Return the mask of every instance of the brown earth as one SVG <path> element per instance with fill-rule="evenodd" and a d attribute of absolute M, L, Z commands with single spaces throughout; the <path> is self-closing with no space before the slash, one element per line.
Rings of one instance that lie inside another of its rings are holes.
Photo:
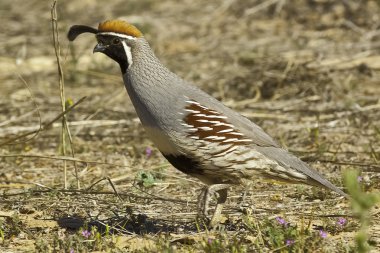
<path fill-rule="evenodd" d="M 13 139 L 39 129 L 41 123 L 49 122 L 62 112 L 56 61 L 52 39 L 50 1 L 1 0 L 0 7 L 2 31 L 0 35 L 0 200 L 0 249 L 4 252 L 52 251 L 69 252 L 70 246 L 65 245 L 83 223 L 102 229 L 107 223 L 119 244 L 104 246 L 101 250 L 114 252 L 137 251 L 161 251 L 163 247 L 192 252 L 207 251 L 202 245 L 202 238 L 225 234 L 227 242 L 240 237 L 248 252 L 275 250 L 271 245 L 257 242 L 258 231 L 266 229 L 260 221 L 280 216 L 299 226 L 305 222 L 317 231 L 322 227 L 330 234 L 317 245 L 321 252 L 345 252 L 359 229 L 358 221 L 352 213 L 349 201 L 324 190 L 305 186 L 283 185 L 254 179 L 250 185 L 232 188 L 224 214 L 224 223 L 213 232 L 196 227 L 196 199 L 202 186 L 200 182 L 179 172 L 169 165 L 146 137 L 123 86 L 118 66 L 103 55 L 91 54 L 95 43 L 93 36 L 83 36 L 71 45 L 66 38 L 67 29 L 74 24 L 96 25 L 106 19 L 123 18 L 141 28 L 159 58 L 174 72 L 195 84 L 260 125 L 285 147 L 302 158 L 340 187 L 343 171 L 357 168 L 362 174 L 364 188 L 370 193 L 380 187 L 380 1 L 280 0 L 172 1 L 135 0 L 83 1 L 59 1 L 58 6 L 58 20 L 66 98 L 76 102 L 84 96 L 88 97 L 67 115 L 73 142 L 75 162 L 62 155 L 61 120 L 56 121 L 51 127 L 23 138 Z M 373 210 L 368 232 L 372 246 L 380 247 L 380 215 L 378 205 Z M 348 218 L 347 227 L 339 230 L 332 228 L 338 216 Z M 252 231 L 246 225 L 246 217 L 254 219 L 259 228 Z M 64 191 L 64 162 L 68 169 L 68 190 Z M 77 251 L 87 252 L 95 249 L 83 247 Z M 115 194 L 111 184 L 106 177 L 112 181 L 120 198 Z M 153 150 L 150 156 L 145 153 L 148 147 Z M 77 177 L 82 191 L 77 192 Z"/>

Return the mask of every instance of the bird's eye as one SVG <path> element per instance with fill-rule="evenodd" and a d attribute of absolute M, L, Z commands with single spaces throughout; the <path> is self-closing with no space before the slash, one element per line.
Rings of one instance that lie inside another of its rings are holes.
<path fill-rule="evenodd" d="M 115 39 L 114 38 L 112 42 L 115 46 L 116 45 L 120 43 L 120 39 L 116 38 Z"/>

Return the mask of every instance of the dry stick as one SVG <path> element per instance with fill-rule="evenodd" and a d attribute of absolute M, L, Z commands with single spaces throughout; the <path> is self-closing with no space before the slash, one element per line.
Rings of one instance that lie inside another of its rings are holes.
<path fill-rule="evenodd" d="M 73 157 L 75 157 L 75 154 L 73 146 L 73 141 L 72 137 L 71 132 L 67 124 L 67 121 L 66 123 L 66 129 L 70 144 L 70 149 L 72 158 Z M 76 162 L 72 163 L 74 164 L 75 176 L 77 183 L 77 188 L 80 189 L 80 183 L 78 173 L 78 168 Z"/>
<path fill-rule="evenodd" d="M 111 177 L 106 177 L 106 178 L 110 184 L 116 195 L 119 199 L 119 200 L 123 201 L 123 200 L 117 191 L 111 179 L 109 178 Z"/>
<path fill-rule="evenodd" d="M 58 25 L 57 9 L 56 8 L 58 0 L 54 0 L 51 10 L 52 28 L 53 39 L 58 71 L 59 80 L 60 96 L 62 112 L 65 111 L 65 106 L 66 108 L 65 102 L 64 77 L 63 71 L 61 63 L 61 52 L 59 40 Z M 69 128 L 67 121 L 66 115 L 63 115 L 62 120 L 61 142 L 62 146 L 62 154 L 66 157 L 66 146 L 65 133 L 68 135 L 70 144 L 71 156 L 73 157 L 75 156 L 74 151 L 73 144 Z M 67 189 L 67 164 L 64 160 L 64 188 Z M 76 164 L 74 161 L 75 175 L 77 182 L 77 188 L 80 189 L 80 184 L 78 174 L 78 169 Z"/>
<path fill-rule="evenodd" d="M 107 165 L 117 167 L 128 167 L 128 166 L 121 164 L 117 164 L 104 162 L 92 161 L 84 160 L 72 157 L 56 156 L 39 155 L 27 154 L 0 154 L 0 157 L 13 157 L 30 158 L 34 158 L 47 159 L 65 161 L 77 162 L 86 164 L 90 164 Z M 169 167 L 169 164 L 165 164 L 151 168 L 153 169 L 157 169 L 162 168 L 162 167 L 168 165 Z M 91 186 L 92 188 L 94 184 L 96 184 L 100 182 L 100 181 L 104 180 L 104 178 L 99 180 Z M 175 178 L 186 180 L 184 178 L 176 177 Z M 171 175 L 167 174 L 165 174 L 169 176 Z"/>
<path fill-rule="evenodd" d="M 0 123 L 0 127 L 2 127 L 14 122 L 16 122 L 22 119 L 27 118 L 31 115 L 35 114 L 33 113 L 40 111 L 36 108 L 31 111 L 27 112 L 24 114 L 14 118 L 9 119 L 9 120 L 4 121 Z M 32 97 L 32 94 L 31 95 Z"/>
<path fill-rule="evenodd" d="M 380 165 L 378 164 L 363 163 L 357 162 L 336 161 L 334 160 L 326 160 L 320 159 L 322 160 L 316 160 L 319 162 L 326 163 L 330 163 L 340 165 L 347 165 L 363 167 L 368 167 L 367 169 L 363 169 L 364 171 L 369 172 L 380 172 Z"/>
<path fill-rule="evenodd" d="M 74 162 L 86 164 L 90 164 L 105 165 L 117 167 L 128 167 L 128 166 L 121 164 L 109 163 L 105 162 L 91 161 L 81 159 L 70 157 L 64 157 L 62 156 L 58 157 L 42 155 L 24 154 L 6 154 L 4 155 L 0 154 L 0 158 L 3 157 L 13 157 L 30 158 L 49 159 L 54 160 L 58 160 L 65 161 L 63 160 Z M 160 172 L 160 174 L 182 180 L 194 183 L 201 184 L 197 181 L 189 179 L 167 173 Z M 107 178 L 103 178 L 98 180 L 94 183 L 88 187 L 87 186 L 86 191 L 88 191 L 92 189 L 95 185 L 106 179 Z M 150 169 L 154 170 L 170 166 L 169 162 L 159 165 L 152 168 Z M 116 178 L 112 180 L 116 181 L 121 181 Z"/>
<path fill-rule="evenodd" d="M 0 147 L 4 145 L 8 145 L 17 140 L 30 135 L 35 134 L 37 135 L 38 133 L 51 127 L 53 123 L 60 119 L 66 114 L 76 107 L 78 105 L 84 101 L 87 97 L 83 97 L 80 99 L 75 103 L 69 107 L 64 111 L 57 115 L 54 119 L 47 123 L 42 125 L 39 129 L 17 136 L 8 140 L 4 142 L 0 143 Z"/>
<path fill-rule="evenodd" d="M 278 0 L 267 0 L 253 7 L 246 10 L 245 11 L 244 15 L 249 16 L 254 14 L 267 8 L 271 5 L 275 4 L 276 3 L 280 1 Z"/>
<path fill-rule="evenodd" d="M 116 188 L 112 181 L 110 177 L 105 177 L 103 178 L 98 180 L 90 186 L 84 190 L 88 191 L 91 190 L 94 186 L 103 181 L 106 180 L 109 182 L 115 194 L 119 199 L 119 200 L 123 201 L 123 200 L 116 189 Z"/>
<path fill-rule="evenodd" d="M 54 189 L 53 187 L 51 191 L 50 189 L 44 190 L 32 190 L 25 192 L 14 193 L 6 194 L 5 193 L 0 195 L 4 198 L 8 197 L 17 196 L 25 194 L 36 193 L 40 194 L 41 193 L 46 193 L 57 192 L 65 194 L 76 194 L 81 193 L 79 194 L 100 195 L 115 195 L 115 191 L 90 191 L 80 190 L 58 189 Z M 152 195 L 148 197 L 146 196 L 142 196 L 129 193 L 119 193 L 120 196 L 125 196 L 131 198 L 150 200 L 157 200 L 170 202 L 177 203 L 193 204 L 197 204 L 197 202 L 171 198 L 168 198 L 160 197 Z"/>
<path fill-rule="evenodd" d="M 90 191 L 93 187 L 106 179 L 105 177 L 104 177 L 100 179 L 95 182 L 91 185 L 84 190 L 86 191 Z"/>
<path fill-rule="evenodd" d="M 7 154 L 5 155 L 0 155 L 0 157 L 12 157 L 31 158 L 49 159 L 56 160 L 65 161 L 78 162 L 86 164 L 93 164 L 106 165 L 118 167 L 127 167 L 127 166 L 119 164 L 114 164 L 110 163 L 93 161 L 89 161 L 71 157 L 67 157 L 61 156 L 57 157 L 51 156 L 38 155 L 14 154 Z"/>
<path fill-rule="evenodd" d="M 62 67 L 60 63 L 60 50 L 58 36 L 57 11 L 56 13 L 56 10 L 57 0 L 54 0 L 53 3 L 51 10 L 52 30 L 54 47 L 57 63 L 59 82 L 59 83 L 61 106 L 63 112 L 65 109 L 65 100 L 64 85 L 63 72 Z M 62 155 L 66 157 L 66 153 L 65 130 L 65 123 L 66 119 L 65 114 L 62 118 L 61 140 L 62 150 Z M 67 165 L 66 161 L 63 161 L 64 167 L 64 189 L 67 189 Z"/>
<path fill-rule="evenodd" d="M 32 158 L 48 159 L 55 160 L 60 160 L 64 161 L 64 160 L 73 162 L 77 162 L 85 164 L 90 164 L 105 165 L 117 167 L 128 167 L 128 166 L 121 164 L 109 163 L 105 162 L 91 161 L 80 159 L 71 157 L 57 156 L 59 157 L 42 155 L 24 154 L 8 154 L 4 155 L 0 154 L 0 157 L 11 157 Z M 181 180 L 198 184 L 202 184 L 199 182 L 191 179 L 173 175 L 169 173 L 160 172 L 160 174 Z M 168 163 L 163 163 L 150 169 L 154 170 L 168 167 L 171 165 Z M 102 178 L 97 181 L 90 186 L 85 190 L 89 190 L 94 186 L 104 180 L 106 178 Z M 114 181 L 121 181 L 116 178 Z M 55 122 L 57 119 L 56 117 Z"/>
<path fill-rule="evenodd" d="M 117 126 L 124 125 L 130 122 L 130 121 L 122 119 L 123 120 L 84 120 L 72 121 L 68 122 L 69 126 L 71 127 L 84 128 L 84 127 L 88 128 L 92 128 L 108 126 L 119 125 Z M 31 125 L 27 126 L 17 126 L 5 128 L 0 128 L 0 137 L 2 138 L 8 134 L 12 134 L 15 135 L 21 133 L 29 132 L 37 130 L 41 126 L 37 125 L 33 126 L 34 125 Z M 56 123 L 51 126 L 53 128 L 61 127 L 61 124 Z M 136 136 L 132 133 L 128 133 L 124 135 L 127 136 Z M 77 135 L 77 133 L 74 134 Z"/>
<path fill-rule="evenodd" d="M 39 119 L 39 128 L 38 130 L 33 132 L 35 135 L 23 141 L 16 143 L 14 144 L 23 143 L 24 143 L 32 139 L 37 136 L 42 127 L 42 122 L 40 110 L 37 102 L 36 101 L 34 96 L 28 84 L 25 80 L 21 75 L 18 75 L 18 76 L 23 83 L 25 85 L 29 92 L 33 103 L 37 111 Z M 4 145 L 16 140 L 17 139 L 11 139 L 10 142 L 8 141 L 1 143 L 0 142 L 0 146 Z M 24 135 L 19 138 L 24 137 L 27 135 Z"/>

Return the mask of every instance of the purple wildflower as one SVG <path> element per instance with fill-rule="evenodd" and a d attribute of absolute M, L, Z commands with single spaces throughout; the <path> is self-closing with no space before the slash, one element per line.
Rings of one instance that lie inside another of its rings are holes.
<path fill-rule="evenodd" d="M 75 252 L 74 249 L 70 249 L 70 253 L 74 253 Z"/>
<path fill-rule="evenodd" d="M 319 234 L 322 238 L 326 238 L 327 236 L 327 232 L 322 230 L 323 229 L 319 230 Z"/>
<path fill-rule="evenodd" d="M 342 217 L 339 217 L 337 222 L 337 226 L 338 225 L 342 227 L 346 225 L 347 221 L 348 220 Z"/>
<path fill-rule="evenodd" d="M 152 149 L 149 147 L 147 147 L 145 151 L 146 157 L 149 158 L 152 154 Z"/>
<path fill-rule="evenodd" d="M 91 236 L 91 232 L 87 230 L 83 230 L 82 233 L 83 237 L 87 238 Z"/>
<path fill-rule="evenodd" d="M 288 222 L 284 219 L 282 217 L 278 216 L 279 217 L 276 217 L 277 222 L 282 225 L 285 226 L 289 225 L 288 224 Z"/>
<path fill-rule="evenodd" d="M 294 244 L 295 242 L 295 241 L 291 239 L 287 239 L 285 243 L 287 245 L 285 246 L 290 246 Z"/>
<path fill-rule="evenodd" d="M 359 183 L 363 181 L 363 177 L 362 176 L 358 176 L 357 178 L 357 182 L 359 182 Z"/>
<path fill-rule="evenodd" d="M 212 238 L 208 238 L 208 244 L 212 244 L 213 240 Z"/>

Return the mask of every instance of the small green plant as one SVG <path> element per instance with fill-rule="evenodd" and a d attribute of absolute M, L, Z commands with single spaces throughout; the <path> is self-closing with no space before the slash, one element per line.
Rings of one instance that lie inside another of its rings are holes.
<path fill-rule="evenodd" d="M 157 252 L 168 253 L 173 253 L 177 250 L 175 250 L 176 247 L 172 245 L 171 246 L 170 240 L 166 235 L 164 236 L 160 236 L 156 244 L 156 248 Z M 148 246 L 147 248 L 146 246 L 146 250 L 152 251 L 152 248 Z"/>
<path fill-rule="evenodd" d="M 39 238 L 35 241 L 34 247 L 35 245 L 35 252 L 49 252 L 51 251 L 51 247 L 50 249 L 48 242 L 45 239 Z"/>
<path fill-rule="evenodd" d="M 127 249 L 131 252 L 142 253 L 149 252 L 153 252 L 172 253 L 177 252 L 177 246 L 172 243 L 171 242 L 170 236 L 168 234 L 162 233 L 164 234 L 159 234 L 157 238 L 154 241 L 147 238 L 143 238 L 147 240 L 144 240 L 140 241 L 139 249 Z"/>
<path fill-rule="evenodd" d="M 157 180 L 154 174 L 148 171 L 139 171 L 136 176 L 136 179 L 137 185 L 142 186 L 148 188 L 154 186 L 154 184 Z"/>
<path fill-rule="evenodd" d="M 326 232 L 325 228 L 316 230 L 311 229 L 311 220 L 306 225 L 302 218 L 300 225 L 290 223 L 285 218 L 278 216 L 274 219 L 267 219 L 263 221 L 256 221 L 248 216 L 245 220 L 246 226 L 253 232 L 256 239 L 254 243 L 256 249 L 262 249 L 264 248 L 273 250 L 277 252 L 314 252 L 320 250 L 322 246 L 322 242 L 328 237 L 328 233 Z M 338 220 L 337 226 L 340 224 L 345 225 L 347 220 Z"/>
<path fill-rule="evenodd" d="M 350 196 L 351 204 L 353 211 L 358 217 L 361 225 L 359 230 L 355 237 L 356 251 L 360 253 L 369 252 L 370 248 L 369 239 L 367 230 L 371 219 L 370 215 L 370 211 L 373 206 L 380 200 L 379 194 L 371 193 L 367 193 L 363 192 L 360 184 L 361 178 L 358 171 L 353 170 L 349 170 L 344 173 L 344 182 Z"/>
<path fill-rule="evenodd" d="M 138 186 L 148 188 L 154 186 L 155 183 L 161 181 L 165 179 L 165 172 L 164 174 L 165 168 L 160 168 L 156 171 L 139 171 L 136 176 L 135 180 Z"/>
<path fill-rule="evenodd" d="M 309 128 L 308 131 L 309 129 L 309 137 L 312 142 L 313 143 L 317 145 L 319 144 L 319 135 L 320 133 L 319 128 L 319 124 L 318 126 Z"/>
<path fill-rule="evenodd" d="M 2 224 L 1 230 L 2 232 L 2 236 L 1 236 L 3 240 L 11 238 L 11 237 L 19 235 L 22 231 L 23 225 L 17 213 L 16 213 L 11 216 L 7 217 L 6 217 L 5 221 Z"/>
<path fill-rule="evenodd" d="M 106 233 L 102 235 L 95 226 L 94 226 L 89 229 L 85 227 L 80 230 L 74 234 L 65 234 L 64 236 L 56 234 L 54 238 L 53 245 L 49 245 L 60 252 L 78 252 L 109 251 L 112 249 L 116 250 L 116 239 L 112 236 Z M 42 250 L 50 246 L 45 244 L 41 242 L 35 245 L 39 252 L 50 252 Z"/>
<path fill-rule="evenodd" d="M 201 242 L 201 248 L 203 252 L 210 253 L 227 252 L 236 253 L 240 253 L 247 252 L 247 247 L 243 244 L 242 239 L 241 239 L 236 236 L 231 237 L 233 238 L 228 238 L 226 234 L 224 233 L 218 233 L 216 237 L 214 238 L 210 237 L 206 237 L 204 241 Z"/>
<path fill-rule="evenodd" d="M 295 239 L 298 235 L 297 227 L 292 225 L 289 223 L 283 218 L 279 216 L 277 217 L 276 217 L 275 221 L 271 220 L 267 220 L 263 231 L 265 235 L 266 233 L 268 242 L 272 245 L 272 247 L 276 248 L 284 246 L 289 246 L 287 247 L 292 248 L 294 244 L 295 240 Z"/>

